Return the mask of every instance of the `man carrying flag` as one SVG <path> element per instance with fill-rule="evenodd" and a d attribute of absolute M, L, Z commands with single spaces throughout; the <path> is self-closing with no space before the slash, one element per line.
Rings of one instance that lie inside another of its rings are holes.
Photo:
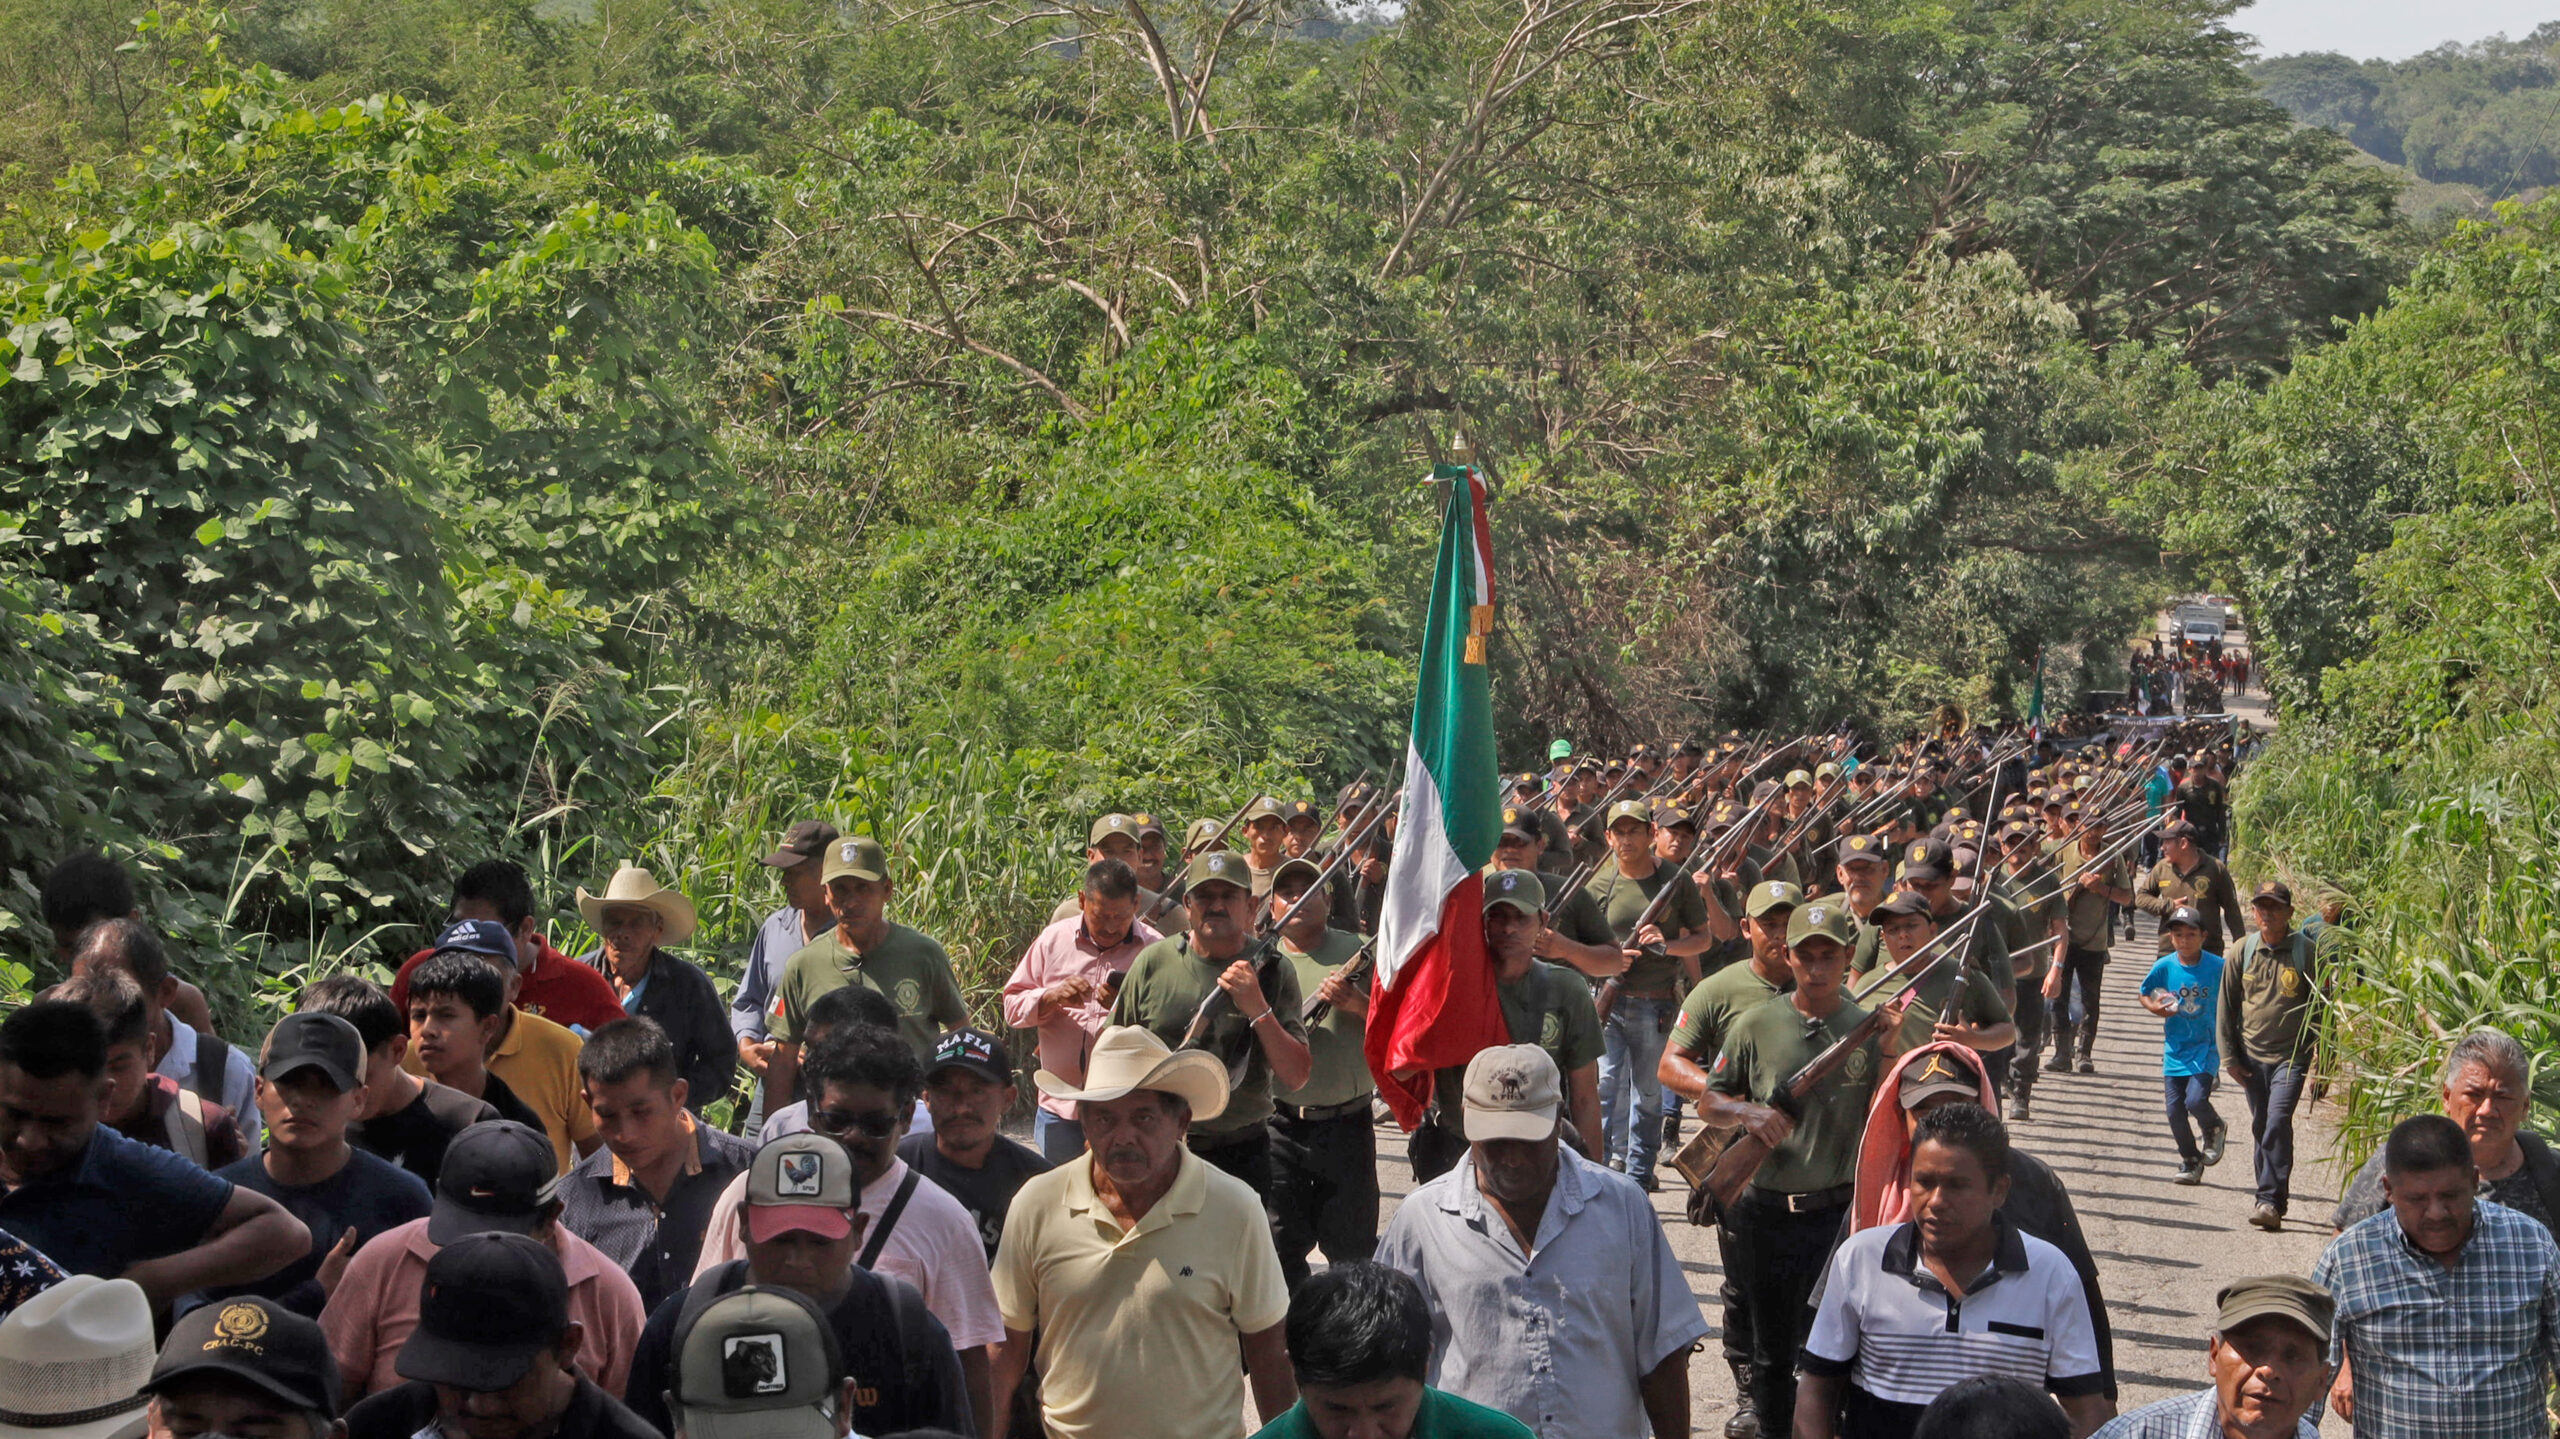
<path fill-rule="evenodd" d="M 1407 755 L 1401 814 L 1378 926 L 1377 964 L 1364 1050 L 1381 1092 L 1403 1127 L 1412 1131 L 1421 1122 L 1438 1069 L 1464 1066 L 1480 1050 L 1510 1042 L 1485 945 L 1481 869 L 1494 851 L 1501 829 L 1500 777 L 1496 764 L 1487 654 L 1494 599 L 1483 479 L 1470 467 L 1441 466 L 1433 477 L 1446 483 L 1443 534 L 1433 580 Z"/>

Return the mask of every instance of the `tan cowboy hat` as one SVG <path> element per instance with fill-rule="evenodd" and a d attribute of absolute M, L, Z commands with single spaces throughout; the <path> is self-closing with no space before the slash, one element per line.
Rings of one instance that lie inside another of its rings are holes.
<path fill-rule="evenodd" d="M 9 1439 L 107 1439 L 142 1419 L 147 1397 L 143 1394 L 158 1354 L 148 1299 L 131 1281 L 73 1275 L 21 1305 L 0 1323 L 0 1430 Z"/>
<path fill-rule="evenodd" d="M 1152 1032 L 1140 1026 L 1106 1027 L 1094 1045 L 1088 1064 L 1086 1084 L 1080 1089 L 1044 1069 L 1033 1076 L 1044 1094 L 1062 1101 L 1114 1101 L 1140 1089 L 1167 1092 L 1186 1099 L 1194 1122 L 1213 1118 L 1223 1111 L 1229 1094 L 1225 1066 L 1210 1054 L 1194 1050 L 1172 1051 Z"/>
<path fill-rule="evenodd" d="M 649 870 L 627 865 L 617 869 L 603 895 L 595 895 L 580 887 L 576 895 L 579 912 L 590 927 L 601 931 L 603 910 L 609 905 L 636 905 L 651 909 L 660 916 L 665 927 L 661 942 L 670 946 L 683 944 L 695 931 L 697 920 L 694 905 L 679 892 L 659 886 Z"/>

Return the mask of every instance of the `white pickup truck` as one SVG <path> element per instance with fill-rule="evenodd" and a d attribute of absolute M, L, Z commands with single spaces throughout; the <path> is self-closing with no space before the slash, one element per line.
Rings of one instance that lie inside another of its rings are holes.
<path fill-rule="evenodd" d="M 2225 637 L 2226 613 L 2222 606 L 2210 604 L 2183 604 L 2172 613 L 2176 637 L 2183 642 L 2206 645 L 2221 641 Z"/>

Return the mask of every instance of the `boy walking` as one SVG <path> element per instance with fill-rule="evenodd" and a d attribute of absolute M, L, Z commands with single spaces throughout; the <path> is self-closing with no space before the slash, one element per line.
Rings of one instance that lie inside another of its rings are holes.
<path fill-rule="evenodd" d="M 2220 1067 L 2215 1029 L 2224 959 L 2204 949 L 2203 917 L 2194 907 L 2182 904 L 2171 909 L 2161 921 L 2161 932 L 2174 948 L 2151 969 L 2140 992 L 2141 1005 L 2164 1020 L 2162 1067 L 2167 1115 L 2182 1163 L 2175 1184 L 2200 1185 L 2204 1168 L 2219 1161 L 2224 1151 L 2227 1128 L 2210 1101 Z M 2204 1130 L 2200 1147 L 2194 1129 L 2198 1123 Z"/>

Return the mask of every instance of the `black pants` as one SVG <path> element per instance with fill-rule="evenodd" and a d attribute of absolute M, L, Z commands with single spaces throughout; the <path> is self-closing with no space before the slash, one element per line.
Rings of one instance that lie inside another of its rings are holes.
<path fill-rule="evenodd" d="M 2047 1035 L 2049 1003 L 2040 992 L 2041 976 L 2032 984 L 2022 981 L 2018 990 L 2018 1002 L 2013 1016 L 2018 1029 L 2018 1038 L 2011 1070 L 2010 1094 L 2021 1099 L 2027 1098 L 2040 1072 L 2043 1048 Z"/>
<path fill-rule="evenodd" d="M 2108 952 L 2105 948 L 2088 949 L 2067 947 L 2062 962 L 2064 977 L 2058 994 L 2052 999 L 2049 1020 L 2054 1046 L 2055 1063 L 2058 1070 L 2070 1064 L 2076 1039 L 2079 1056 L 2086 1059 L 2093 1053 Z M 2071 1007 L 2075 985 L 2078 990 L 2082 1017 L 2076 1026 L 2070 1021 Z"/>
<path fill-rule="evenodd" d="M 1279 1246 L 1278 1219 L 1272 1208 L 1271 1133 L 1266 1125 L 1256 1124 L 1240 1134 L 1204 1136 L 1194 1131 L 1187 1142 L 1192 1151 L 1208 1164 L 1246 1183 L 1262 1199 L 1275 1246 L 1283 1257 L 1284 1279 L 1293 1287 L 1308 1272 L 1302 1257 L 1294 1268 L 1286 1260 L 1287 1250 Z"/>
<path fill-rule="evenodd" d="M 1427 1119 L 1408 1137 L 1407 1150 L 1414 1181 L 1417 1186 L 1450 1171 L 1470 1148 L 1464 1138 L 1432 1119 Z"/>
<path fill-rule="evenodd" d="M 1310 1249 L 1321 1248 L 1328 1264 L 1370 1259 L 1376 1251 L 1379 1206 L 1374 1128 L 1365 1103 L 1359 1111 L 1311 1122 L 1276 1116 L 1271 1125 L 1269 1206 L 1273 1214 L 1284 1272 L 1293 1265 L 1304 1274 Z"/>
<path fill-rule="evenodd" d="M 1716 1232 L 1722 1278 L 1718 1292 L 1722 1308 L 1722 1350 L 1736 1377 L 1741 1407 L 1749 1408 L 1754 1402 L 1748 1387 L 1753 1368 L 1751 1311 L 1740 1287 L 1741 1258 L 1729 1225 L 1718 1224 Z"/>
<path fill-rule="evenodd" d="M 1751 1186 L 1722 1217 L 1743 1306 L 1750 1312 L 1751 1403 L 1763 1435 L 1782 1436 L 1793 1433 L 1797 1357 L 1808 1329 L 1810 1296 L 1840 1235 L 1846 1200 L 1803 1212 L 1788 1210 L 1785 1198 Z"/>

